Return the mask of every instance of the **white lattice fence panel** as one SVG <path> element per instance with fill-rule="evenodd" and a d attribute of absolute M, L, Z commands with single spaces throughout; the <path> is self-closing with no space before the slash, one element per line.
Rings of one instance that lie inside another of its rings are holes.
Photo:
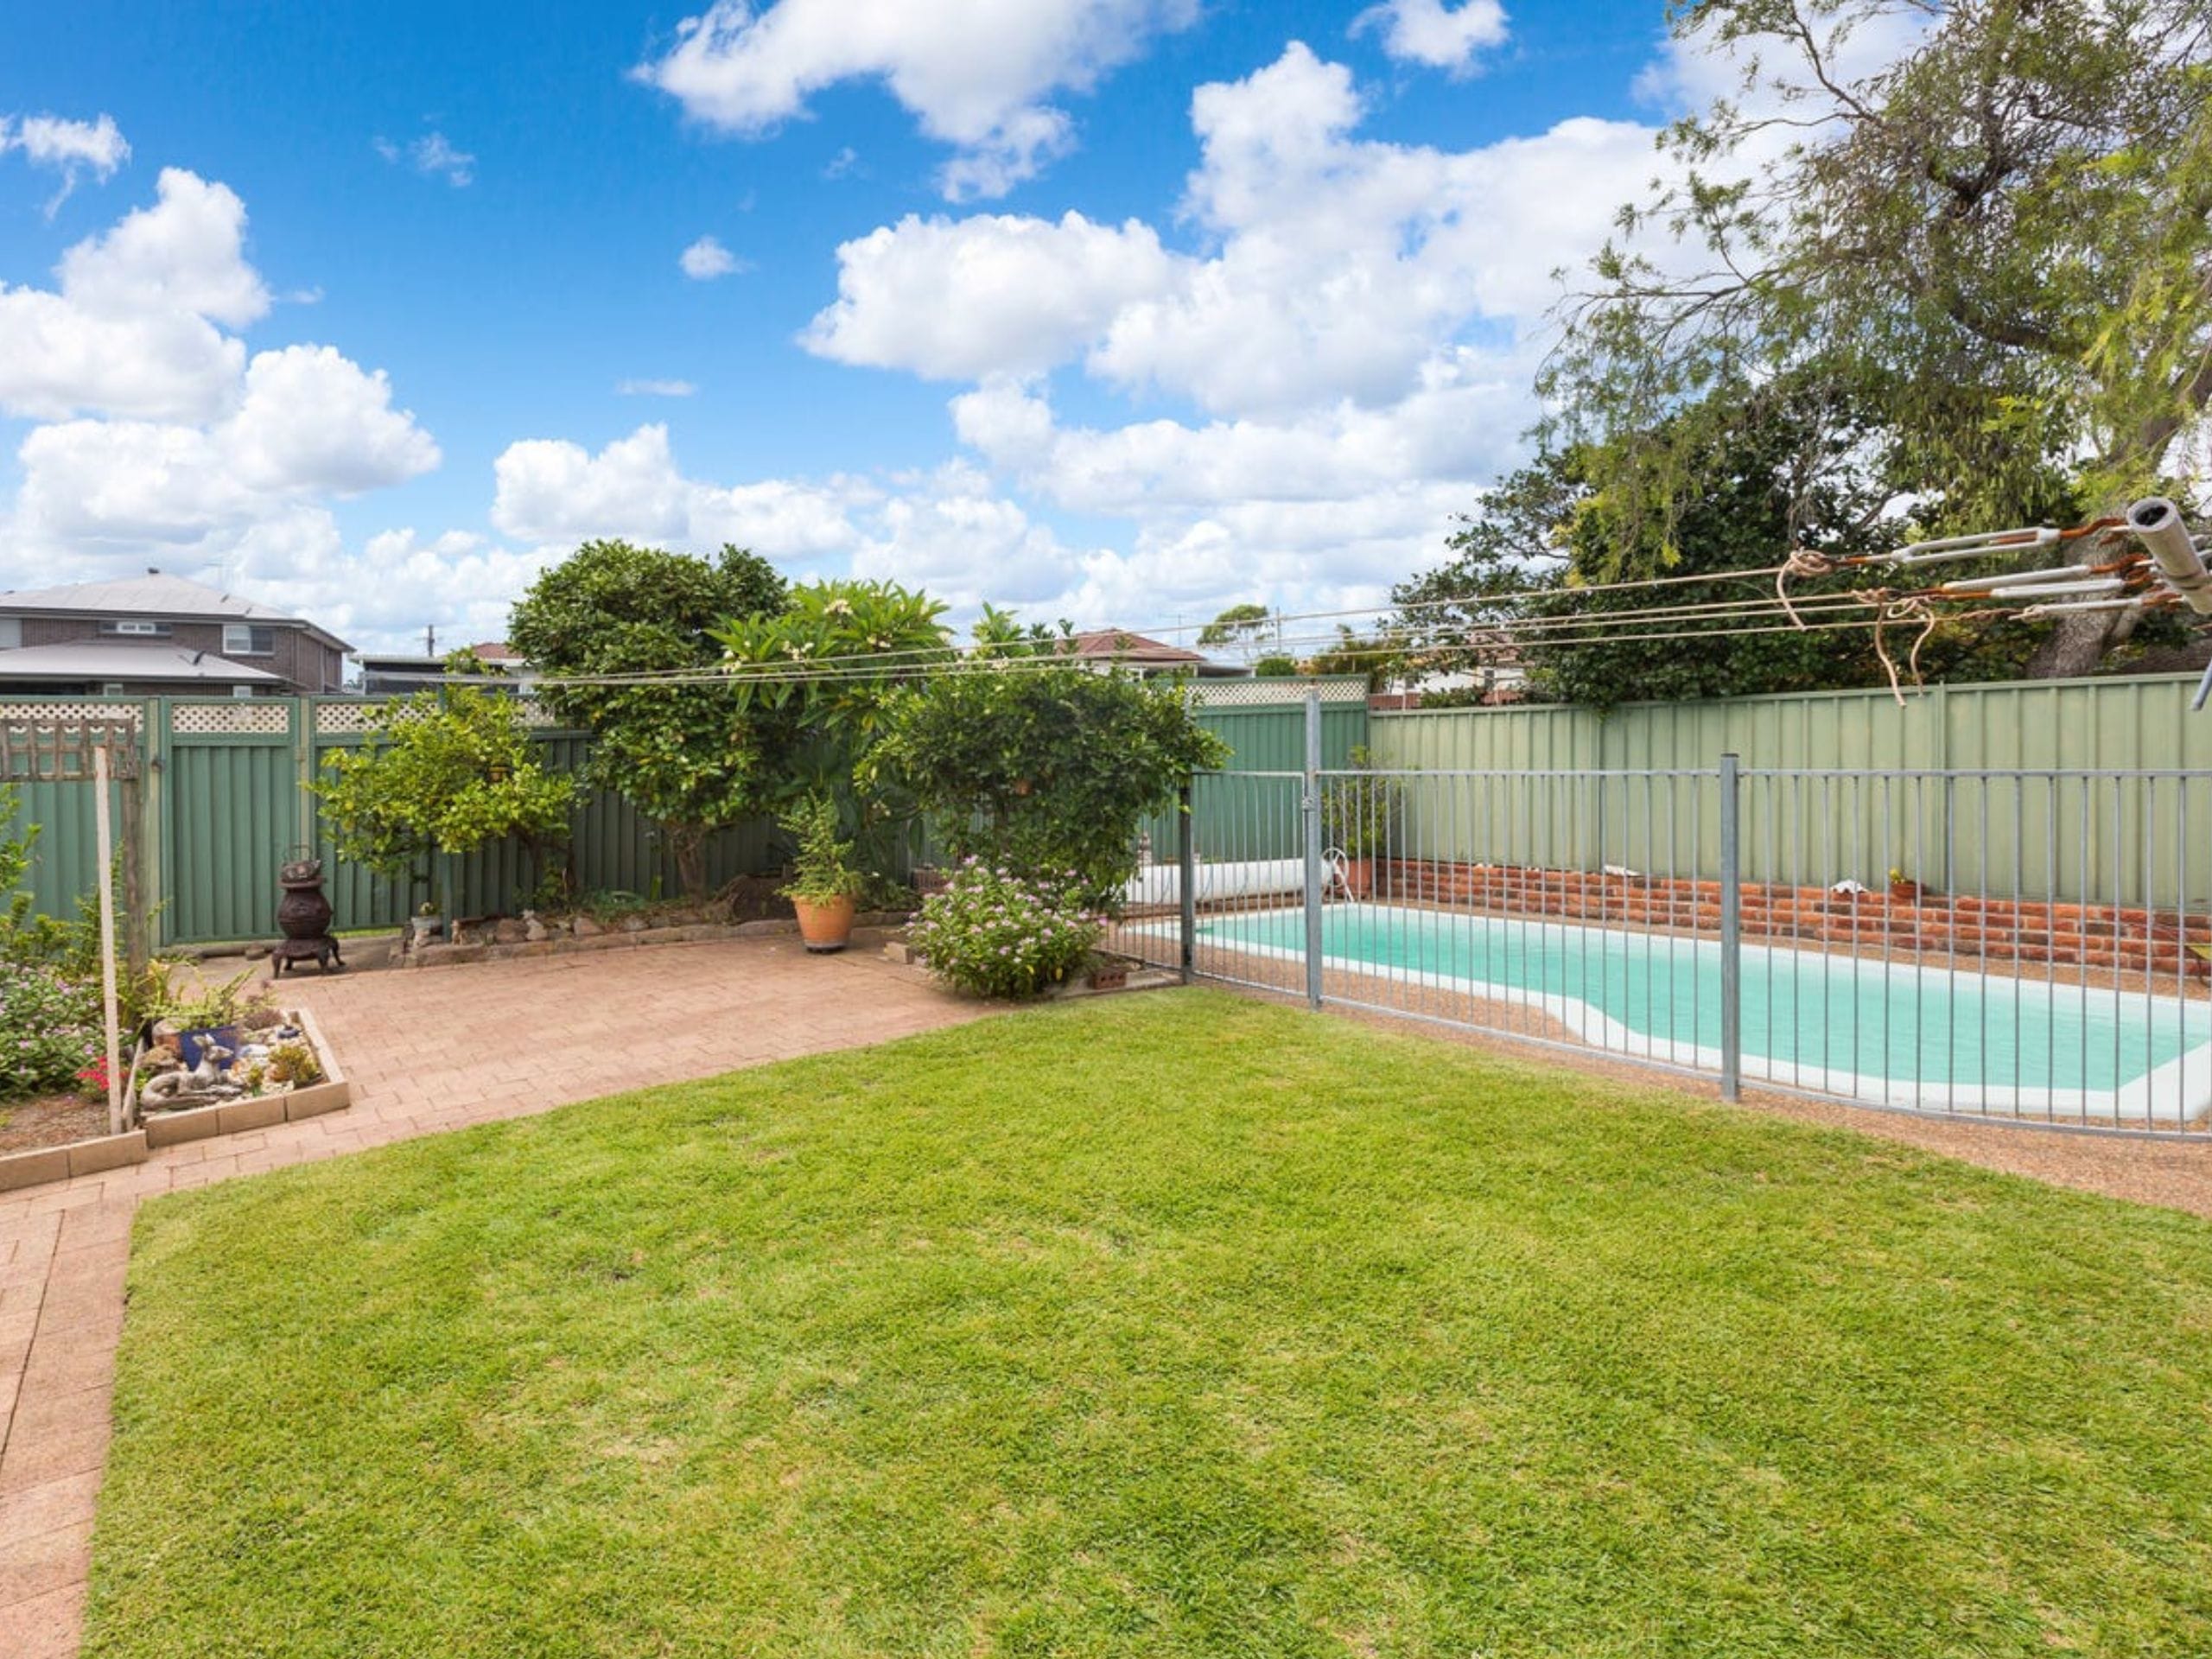
<path fill-rule="evenodd" d="M 290 710 L 285 703 L 241 699 L 222 703 L 179 703 L 171 708 L 171 731 L 176 734 L 287 735 L 290 731 Z"/>
<path fill-rule="evenodd" d="M 1310 680 L 1272 677 L 1265 678 L 1208 680 L 1197 683 L 1197 702 L 1201 707 L 1221 708 L 1294 706 L 1305 703 L 1309 689 L 1318 689 L 1323 704 L 1364 703 L 1369 691 L 1363 678 Z"/>
<path fill-rule="evenodd" d="M 136 728 L 142 723 L 142 708 L 137 703 L 46 702 L 0 701 L 0 722 L 10 724 L 124 724 Z"/>
<path fill-rule="evenodd" d="M 317 734 L 327 735 L 356 734 L 366 730 L 383 711 L 381 704 L 357 703 L 319 703 L 315 709 L 315 729 Z"/>

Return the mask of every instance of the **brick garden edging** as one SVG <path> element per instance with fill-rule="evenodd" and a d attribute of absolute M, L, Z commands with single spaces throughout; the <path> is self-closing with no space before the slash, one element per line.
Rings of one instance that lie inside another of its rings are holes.
<path fill-rule="evenodd" d="M 311 1042 L 326 1076 L 321 1083 L 276 1094 L 255 1096 L 143 1117 L 139 1127 L 119 1135 L 100 1136 L 58 1147 L 34 1148 L 0 1156 L 0 1192 L 145 1163 L 154 1149 L 218 1135 L 241 1133 L 287 1122 L 299 1122 L 342 1109 L 351 1103 L 351 1086 L 307 1009 L 296 1008 L 290 1014 Z"/>
<path fill-rule="evenodd" d="M 1900 901 L 1884 893 L 1839 893 L 1820 887 L 1745 882 L 1738 889 L 1745 937 L 1929 954 L 2122 969 L 2212 980 L 2212 963 L 2190 947 L 2212 944 L 2212 917 L 2177 912 L 1931 893 Z M 1527 915 L 1688 931 L 1718 931 L 1722 887 L 1713 880 L 1603 874 L 1559 869 L 1403 859 L 1376 861 L 1376 897 Z"/>
<path fill-rule="evenodd" d="M 486 939 L 414 946 L 395 959 L 399 965 L 419 968 L 578 954 L 655 944 L 741 939 L 766 936 L 798 936 L 796 920 L 772 918 L 731 924 L 698 923 L 659 927 L 611 925 L 582 936 L 556 935 L 536 941 Z M 855 918 L 855 929 L 902 926 L 910 918 L 903 912 L 861 912 Z"/>

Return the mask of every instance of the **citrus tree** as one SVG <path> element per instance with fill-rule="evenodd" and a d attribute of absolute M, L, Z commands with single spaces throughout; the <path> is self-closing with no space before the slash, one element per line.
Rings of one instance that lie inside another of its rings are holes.
<path fill-rule="evenodd" d="M 953 855 L 1062 880 L 1072 874 L 1089 903 L 1113 904 L 1135 868 L 1138 827 L 1145 815 L 1166 808 L 1193 772 L 1225 765 L 1229 748 L 1196 721 L 1187 686 L 1079 666 L 1016 659 L 934 677 L 901 691 L 891 702 L 882 736 L 872 757 L 872 772 L 905 789 L 938 827 Z"/>
<path fill-rule="evenodd" d="M 542 860 L 550 847 L 565 842 L 578 785 L 573 777 L 549 771 L 538 759 L 516 698 L 471 685 L 424 690 L 385 708 L 358 748 L 334 750 L 324 757 L 321 776 L 312 785 L 336 854 L 414 889 L 429 885 L 433 857 L 465 852 L 512 836 L 524 841 Z"/>

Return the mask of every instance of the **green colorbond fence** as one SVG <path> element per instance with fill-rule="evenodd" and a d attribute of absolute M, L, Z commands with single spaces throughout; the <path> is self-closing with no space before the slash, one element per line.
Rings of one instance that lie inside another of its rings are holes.
<path fill-rule="evenodd" d="M 1835 789 L 1793 781 L 1790 815 L 1834 820 L 1839 869 L 1814 871 L 1747 845 L 1746 874 L 1761 880 L 1878 880 L 1891 863 L 1948 888 L 2069 897 L 2079 872 L 2100 872 L 2161 902 L 2207 900 L 2212 882 L 2148 847 L 2147 822 L 2177 813 L 2212 836 L 2212 714 L 2189 714 L 2190 676 L 1931 687 L 1899 704 L 1876 690 L 1624 706 L 1606 715 L 1551 705 L 1370 715 L 1354 682 L 1327 684 L 1323 719 L 1325 766 L 1338 768 L 1363 743 L 1382 767 L 1439 771 L 1586 770 L 1619 773 L 1712 766 L 1731 751 L 1750 769 L 2088 771 L 2170 769 L 2197 776 L 2082 797 L 2078 782 L 2024 783 L 2020 824 L 1957 792 L 1976 784 Z M 340 929 L 397 925 L 410 901 L 385 881 L 334 859 L 303 785 L 329 749 L 359 743 L 365 704 L 346 699 L 11 701 L 0 709 L 135 720 L 146 754 L 146 892 L 162 900 L 158 944 L 203 943 L 273 936 L 276 865 L 302 845 L 321 853 Z M 1655 813 L 1649 791 L 1627 774 L 1560 800 L 1541 823 L 1485 832 L 1474 801 L 1427 790 L 1408 808 L 1408 852 L 1478 861 L 1510 856 L 1572 868 L 1663 861 L 1664 848 L 1713 849 L 1718 828 L 1685 804 Z M 1229 681 L 1201 685 L 1200 720 L 1232 745 L 1231 772 L 1297 772 L 1304 763 L 1303 683 Z M 590 793 L 573 819 L 572 855 L 583 887 L 647 893 L 676 892 L 675 862 L 657 831 L 617 794 Z M 44 826 L 31 877 L 37 909 L 67 915 L 94 880 L 92 798 L 86 784 L 19 784 L 19 817 Z M 456 887 L 468 914 L 512 908 L 538 877 L 525 849 L 502 844 L 456 861 Z M 712 880 L 776 868 L 783 852 L 772 826 L 762 821 L 723 832 L 709 847 Z M 550 729 L 538 734 L 555 766 L 581 766 L 588 737 Z M 1173 859 L 1179 826 L 1167 813 L 1146 823 L 1156 859 Z M 1287 856 L 1298 851 L 1295 820 L 1282 818 L 1280 845 L 1252 855 Z M 1963 810 L 1986 826 L 1966 845 L 1948 828 Z"/>
<path fill-rule="evenodd" d="M 330 750 L 359 745 L 365 704 L 353 699 L 66 699 L 0 700 L 0 713 L 52 718 L 127 718 L 138 728 L 144 766 L 144 891 L 160 905 L 153 942 L 157 947 L 274 938 L 277 866 L 305 847 L 321 855 L 338 931 L 397 925 L 415 900 L 381 876 L 336 858 L 306 784 Z M 97 861 L 89 785 L 34 781 L 17 785 L 16 821 L 41 826 L 29 878 L 34 907 L 39 912 L 65 917 L 95 885 Z M 674 893 L 677 886 L 673 858 L 656 830 L 617 794 L 596 789 L 587 793 L 572 817 L 570 854 L 585 889 Z M 528 849 L 505 842 L 454 861 L 453 881 L 464 914 L 514 909 L 541 874 Z M 766 821 L 728 830 L 709 840 L 707 868 L 713 881 L 777 867 L 782 855 Z M 536 734 L 552 766 L 575 771 L 588 753 L 587 734 L 550 729 Z"/>
<path fill-rule="evenodd" d="M 357 699 L 0 698 L 0 717 L 129 720 L 139 730 L 144 766 L 144 892 L 159 905 L 155 946 L 273 938 L 278 866 L 304 848 L 321 855 L 337 931 L 397 926 L 418 897 L 335 855 L 306 784 L 331 750 L 359 746 L 371 705 Z M 569 855 L 583 889 L 672 895 L 679 889 L 673 856 L 658 830 L 615 791 L 591 790 L 572 816 Z M 92 791 L 87 784 L 35 782 L 18 785 L 18 821 L 42 825 L 29 880 L 35 910 L 66 917 L 97 880 Z M 1202 689 L 1201 721 L 1233 745 L 1236 768 L 1295 770 L 1303 764 L 1303 690 L 1287 683 L 1235 683 Z M 455 860 L 452 877 L 462 914 L 492 913 L 516 909 L 542 874 L 526 847 L 504 842 Z M 714 884 L 780 868 L 786 850 L 773 824 L 764 818 L 721 832 L 707 843 L 708 877 Z M 1325 716 L 1325 758 L 1337 766 L 1366 737 L 1367 709 L 1354 684 L 1332 685 Z M 575 772 L 588 756 L 588 734 L 547 728 L 535 734 L 550 766 Z M 1160 859 L 1173 858 L 1177 828 L 1172 814 L 1147 825 Z"/>
<path fill-rule="evenodd" d="M 1718 809 L 1711 791 L 1671 790 L 1637 773 L 1712 768 L 1733 752 L 1747 771 L 1858 772 L 1861 779 L 1747 779 L 1776 832 L 1745 840 L 1745 879 L 1825 886 L 1848 877 L 1878 887 L 1893 866 L 1944 891 L 2072 900 L 2104 890 L 2161 904 L 2212 900 L 2212 867 L 2200 869 L 2175 830 L 2188 823 L 2212 833 L 2212 712 L 2190 714 L 2193 675 L 2133 678 L 1986 683 L 1908 691 L 1902 706 L 1885 691 L 1863 690 L 1622 706 L 1605 715 L 1564 705 L 1376 715 L 1370 741 L 1378 766 L 1426 772 L 1578 771 L 1618 774 L 1601 782 L 1559 783 L 1554 801 L 1522 796 L 1510 819 L 1488 801 L 1477 781 L 1416 791 L 1406 811 L 1405 843 L 1409 856 L 1591 870 L 1606 865 L 1717 869 Z M 2190 778 L 2083 779 L 2082 773 L 2189 772 Z M 1903 772 L 2026 774 L 1999 779 L 1898 777 Z"/>

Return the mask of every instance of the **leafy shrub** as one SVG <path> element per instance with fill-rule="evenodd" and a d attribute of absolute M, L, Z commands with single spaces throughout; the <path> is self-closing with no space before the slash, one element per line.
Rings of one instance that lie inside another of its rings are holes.
<path fill-rule="evenodd" d="M 1186 688 L 1071 665 L 1039 668 L 1016 662 L 1000 672 L 985 669 L 936 677 L 896 699 L 875 761 L 877 772 L 904 785 L 937 823 L 952 853 L 1027 871 L 1075 871 L 1087 897 L 1096 906 L 1115 905 L 1136 864 L 1138 829 L 1144 815 L 1172 805 L 1179 787 L 1194 772 L 1225 765 L 1230 750 L 1197 723 Z"/>
<path fill-rule="evenodd" d="M 927 898 L 908 938 L 937 976 L 963 990 L 998 997 L 1029 997 L 1065 976 L 1084 960 L 1100 937 L 1103 918 L 1083 907 L 1077 888 L 1080 878 L 1071 873 L 1058 881 L 1024 877 L 969 857 L 954 871 L 945 889 Z"/>
<path fill-rule="evenodd" d="M 326 753 L 321 776 L 312 786 L 338 855 L 398 880 L 425 880 L 431 855 L 463 853 L 512 836 L 537 847 L 564 840 L 577 786 L 575 779 L 544 767 L 516 699 L 469 686 L 422 692 L 379 710 L 362 747 Z"/>
<path fill-rule="evenodd" d="M 104 1039 L 99 994 L 95 985 L 68 978 L 48 966 L 0 961 L 0 1097 L 59 1092 L 74 1087 L 79 1072 L 101 1058 Z"/>

